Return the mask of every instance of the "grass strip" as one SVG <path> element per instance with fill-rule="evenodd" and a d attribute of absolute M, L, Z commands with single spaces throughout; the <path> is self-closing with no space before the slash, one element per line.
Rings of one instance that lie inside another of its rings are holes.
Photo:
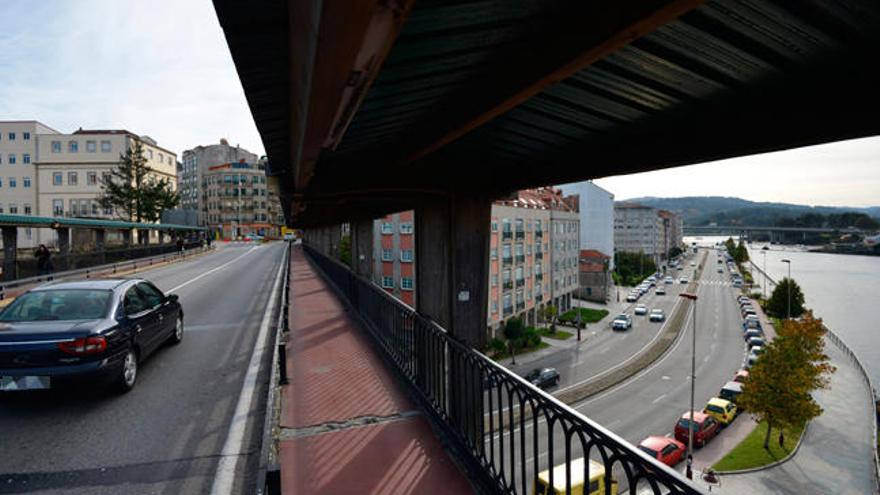
<path fill-rule="evenodd" d="M 720 472 L 733 471 L 756 468 L 768 465 L 781 460 L 790 454 L 798 443 L 804 429 L 804 425 L 794 428 L 785 428 L 784 433 L 784 447 L 780 447 L 778 440 L 778 429 L 774 428 L 771 432 L 771 437 L 769 443 L 769 449 L 764 449 L 763 444 L 767 429 L 767 422 L 761 422 L 745 439 L 714 465 L 713 469 Z"/>
<path fill-rule="evenodd" d="M 565 340 L 572 337 L 573 333 L 566 331 L 558 329 L 554 332 L 548 328 L 542 328 L 537 330 L 540 336 L 560 340 Z"/>

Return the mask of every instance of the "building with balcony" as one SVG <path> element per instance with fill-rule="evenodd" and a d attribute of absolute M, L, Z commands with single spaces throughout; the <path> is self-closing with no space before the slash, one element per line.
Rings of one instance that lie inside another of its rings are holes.
<path fill-rule="evenodd" d="M 658 213 L 662 227 L 661 234 L 661 247 L 662 259 L 666 259 L 671 249 L 676 246 L 681 247 L 683 244 L 683 223 L 681 215 L 665 210 L 659 210 Z"/>
<path fill-rule="evenodd" d="M 267 186 L 266 166 L 264 161 L 254 163 L 238 162 L 209 166 L 202 176 L 201 188 L 203 211 L 207 225 L 214 236 L 221 239 L 232 239 L 251 234 L 276 237 L 280 235 L 280 225 L 278 220 L 281 214 L 279 201 L 273 190 Z"/>
<path fill-rule="evenodd" d="M 180 208 L 186 210 L 193 210 L 197 212 L 199 225 L 203 226 L 207 225 L 207 214 L 206 206 L 203 201 L 204 195 L 201 188 L 204 181 L 204 177 L 210 167 L 226 164 L 243 162 L 256 165 L 260 157 L 238 146 L 231 146 L 226 139 L 221 139 L 218 144 L 202 145 L 183 151 L 179 177 Z"/>
<path fill-rule="evenodd" d="M 594 250 L 604 253 L 611 253 L 615 252 L 614 235 L 614 195 L 591 181 L 584 181 L 561 186 L 563 193 L 568 197 L 572 197 L 577 202 L 580 222 L 579 243 L 579 250 Z M 614 261 L 612 256 L 609 269 L 614 269 Z"/>
<path fill-rule="evenodd" d="M 651 257 L 658 265 L 662 257 L 662 238 L 663 226 L 657 210 L 658 209 L 633 203 L 617 203 L 614 207 L 614 236 L 615 252 L 642 253 Z"/>
<path fill-rule="evenodd" d="M 414 227 L 414 217 L 413 210 L 388 215 L 373 222 L 373 279 L 376 284 L 411 307 L 415 307 L 415 272 L 414 268 L 415 254 Z"/>

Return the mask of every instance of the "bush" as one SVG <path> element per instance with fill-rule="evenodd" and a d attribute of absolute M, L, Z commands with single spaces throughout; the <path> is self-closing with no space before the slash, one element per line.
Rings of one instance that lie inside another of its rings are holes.
<path fill-rule="evenodd" d="M 506 345 L 504 341 L 498 338 L 494 338 L 489 342 L 488 346 L 491 350 L 497 354 L 503 353 L 506 349 Z"/>
<path fill-rule="evenodd" d="M 608 315 L 608 311 L 603 309 L 581 308 L 576 308 L 563 313 L 559 318 L 559 320 L 564 322 L 575 323 L 577 322 L 577 311 L 580 311 L 581 317 L 581 324 L 594 323 L 599 321 Z"/>
<path fill-rule="evenodd" d="M 538 332 L 534 327 L 527 327 L 521 339 L 522 343 L 522 347 L 534 347 L 538 346 L 541 342 L 541 337 Z"/>

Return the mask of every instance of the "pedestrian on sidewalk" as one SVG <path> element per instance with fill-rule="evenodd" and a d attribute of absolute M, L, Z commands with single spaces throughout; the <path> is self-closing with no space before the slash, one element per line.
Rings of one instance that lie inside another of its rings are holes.
<path fill-rule="evenodd" d="M 40 244 L 36 250 L 34 255 L 37 260 L 37 267 L 38 275 L 49 275 L 53 269 L 53 266 L 51 258 L 51 253 L 44 244 Z"/>

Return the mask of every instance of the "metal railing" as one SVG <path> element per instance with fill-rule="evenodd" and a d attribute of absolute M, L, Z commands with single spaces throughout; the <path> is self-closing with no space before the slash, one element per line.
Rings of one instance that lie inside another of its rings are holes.
<path fill-rule="evenodd" d="M 513 289 L 513 281 L 511 280 L 507 280 L 503 282 L 503 288 L 504 290 L 508 290 Z"/>
<path fill-rule="evenodd" d="M 540 252 L 535 252 L 535 259 L 541 260 L 542 258 L 543 260 L 543 252 L 539 251 Z"/>
<path fill-rule="evenodd" d="M 357 276 L 344 265 L 305 246 L 306 253 L 352 307 L 387 359 L 413 390 L 454 450 L 472 482 L 484 493 L 531 494 L 540 473 L 549 469 L 549 485 L 554 486 L 555 466 L 565 465 L 566 480 L 571 480 L 573 460 L 589 457 L 604 466 L 605 495 L 609 495 L 618 485 L 631 493 L 696 494 L 703 492 L 670 468 L 657 462 L 618 436 L 448 334 L 445 330 L 387 294 L 373 283 Z M 591 463 L 584 462 L 584 480 L 590 480 Z M 565 486 L 565 494 L 573 493 L 570 481 Z"/>
<path fill-rule="evenodd" d="M 513 257 L 511 256 L 504 256 L 506 257 L 502 257 L 502 264 L 504 265 L 508 265 L 512 264 L 513 260 Z"/>
<path fill-rule="evenodd" d="M 502 234 L 502 240 L 508 240 L 512 239 L 513 235 L 511 231 L 503 231 Z"/>
<path fill-rule="evenodd" d="M 525 232 L 521 230 L 517 230 L 516 232 L 515 230 L 515 239 L 520 240 L 524 239 L 525 235 Z"/>
<path fill-rule="evenodd" d="M 534 237 L 537 239 L 542 239 L 543 237 L 543 231 L 536 230 L 534 233 Z"/>
<path fill-rule="evenodd" d="M 515 256 L 515 259 L 516 263 L 524 263 L 525 259 L 525 255 L 519 254 Z"/>
<path fill-rule="evenodd" d="M 523 287 L 525 284 L 525 279 L 521 278 L 515 280 L 515 286 L 518 287 Z"/>

